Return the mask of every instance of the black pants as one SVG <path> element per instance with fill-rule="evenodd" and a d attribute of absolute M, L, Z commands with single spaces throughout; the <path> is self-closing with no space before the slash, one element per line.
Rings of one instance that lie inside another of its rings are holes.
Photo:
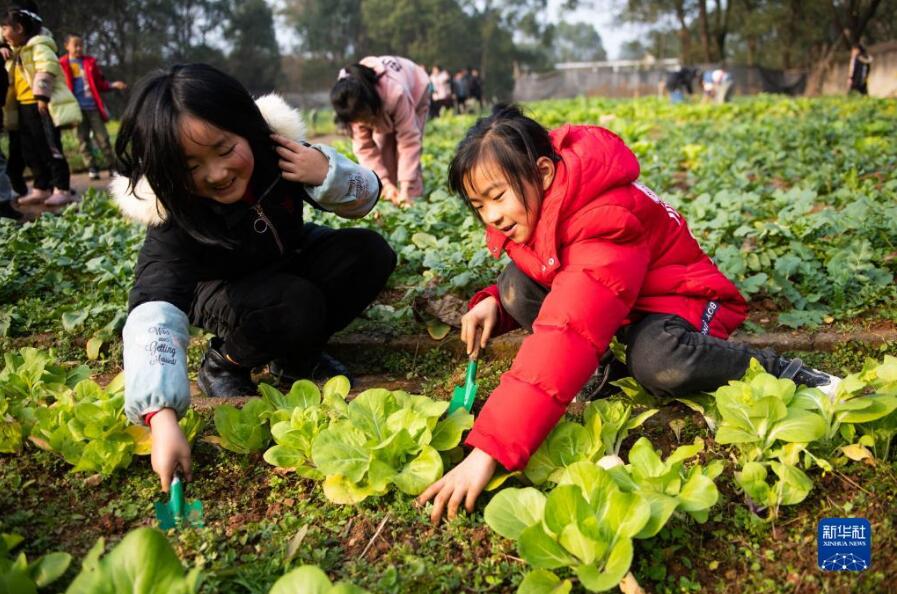
<path fill-rule="evenodd" d="M 307 223 L 301 248 L 290 258 L 238 280 L 202 282 L 196 291 L 190 318 L 191 323 L 214 333 L 223 340 L 222 352 L 244 367 L 255 367 L 279 358 L 288 361 L 311 355 L 322 348 L 333 333 L 345 327 L 363 311 L 379 294 L 396 265 L 395 253 L 378 233 L 363 229 L 335 230 Z"/>
<path fill-rule="evenodd" d="M 34 177 L 34 187 L 41 190 L 56 188 L 68 191 L 70 186 L 70 173 L 68 164 L 63 154 L 60 129 L 49 122 L 49 116 L 41 116 L 36 104 L 23 105 L 19 104 L 19 132 L 22 154 Z M 55 147 L 55 152 L 51 147 L 51 141 Z"/>
<path fill-rule="evenodd" d="M 21 145 L 21 138 L 18 131 L 9 131 L 9 157 L 7 165 L 7 172 L 12 188 L 18 195 L 23 196 L 28 193 L 27 185 L 24 177 L 25 163 Z"/>
<path fill-rule="evenodd" d="M 777 354 L 771 350 L 760 350 L 700 333 L 689 322 L 677 315 L 663 314 L 649 314 L 633 324 L 621 328 L 616 337 L 626 346 L 626 364 L 631 375 L 653 395 L 663 397 L 675 397 L 702 391 L 713 391 L 731 380 L 740 379 L 748 368 L 751 358 L 757 358 L 765 368 L 772 372 L 776 366 Z M 549 290 L 523 274 L 512 262 L 501 274 L 498 283 L 502 306 L 522 327 L 530 331 Z"/>

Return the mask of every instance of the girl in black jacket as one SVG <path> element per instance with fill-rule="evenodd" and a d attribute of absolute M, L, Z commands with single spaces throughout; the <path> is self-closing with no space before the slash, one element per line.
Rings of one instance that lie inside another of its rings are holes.
<path fill-rule="evenodd" d="M 331 147 L 303 143 L 301 116 L 273 94 L 255 101 L 237 80 L 209 66 L 194 63 L 151 74 L 138 83 L 123 118 L 116 144 L 120 175 L 112 184 L 120 209 L 149 226 L 138 260 L 124 333 L 125 409 L 132 422 L 149 424 L 153 434 L 152 464 L 166 491 L 177 466 L 189 480 L 191 451 L 176 421 L 190 405 L 186 350 L 190 323 L 215 334 L 199 370 L 198 384 L 207 396 L 232 396 L 256 392 L 250 369 L 266 364 L 285 380 L 346 373 L 344 367 L 321 352 L 329 337 L 356 317 L 375 299 L 395 265 L 395 255 L 380 235 L 364 229 L 335 230 L 302 221 L 304 202 L 349 218 L 362 217 L 372 209 L 381 190 L 377 175 L 338 154 Z"/>

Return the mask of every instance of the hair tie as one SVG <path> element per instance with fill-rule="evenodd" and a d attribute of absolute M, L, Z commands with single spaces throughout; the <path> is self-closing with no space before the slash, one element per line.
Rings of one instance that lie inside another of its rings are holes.
<path fill-rule="evenodd" d="M 338 80 L 345 79 L 343 78 L 348 78 L 350 75 L 346 69 L 345 68 L 341 68 L 338 75 Z"/>
<path fill-rule="evenodd" d="M 16 13 L 17 12 L 26 16 L 27 16 L 35 21 L 39 23 L 43 22 L 40 16 L 35 13 L 25 9 L 16 9 Z"/>

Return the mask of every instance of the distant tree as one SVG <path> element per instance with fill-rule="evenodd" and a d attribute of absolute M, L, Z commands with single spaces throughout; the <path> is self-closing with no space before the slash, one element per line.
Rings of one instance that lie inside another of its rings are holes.
<path fill-rule="evenodd" d="M 471 15 L 463 11 L 456 0 L 365 0 L 362 11 L 366 31 L 364 53 L 379 55 L 394 53 L 408 57 L 419 63 L 431 65 L 438 62 L 451 70 L 479 63 L 479 37 L 477 27 Z"/>
<path fill-rule="evenodd" d="M 364 44 L 364 29 L 362 17 L 362 0 L 285 0 L 282 12 L 287 22 L 293 26 L 300 38 L 300 48 L 311 56 L 336 63 L 347 62 L 350 57 L 359 53 L 359 46 Z"/>
<path fill-rule="evenodd" d="M 641 60 L 648 51 L 648 50 L 639 39 L 625 41 L 620 47 L 619 58 L 625 60 Z"/>
<path fill-rule="evenodd" d="M 782 68 L 800 68 L 809 70 L 808 92 L 818 92 L 827 72 L 839 54 L 846 52 L 850 45 L 861 41 L 892 39 L 897 33 L 897 2 L 877 0 L 619 0 L 619 18 L 626 22 L 635 22 L 662 29 L 671 21 L 678 25 L 680 59 L 684 63 L 725 61 L 733 56 L 750 64 Z M 693 49 L 693 39 L 699 40 L 698 49 Z"/>
<path fill-rule="evenodd" d="M 667 22 L 676 22 L 680 53 L 679 58 L 682 63 L 692 62 L 692 33 L 690 29 L 691 23 L 694 19 L 692 13 L 694 0 L 624 0 L 618 17 L 623 21 L 643 24 L 655 27 L 659 24 L 663 28 Z"/>
<path fill-rule="evenodd" d="M 225 40 L 232 45 L 228 55 L 228 71 L 245 84 L 254 95 L 272 91 L 277 85 L 280 74 L 280 54 L 275 33 L 272 10 L 264 0 L 246 0 L 237 2 L 226 31 Z"/>
<path fill-rule="evenodd" d="M 607 59 L 607 55 L 602 43 L 601 36 L 592 24 L 584 23 L 568 23 L 562 21 L 552 28 L 552 41 L 549 53 L 554 62 L 579 62 L 602 61 Z"/>
<path fill-rule="evenodd" d="M 133 82 L 152 69 L 171 63 L 200 60 L 222 64 L 225 56 L 213 41 L 221 35 L 230 18 L 231 0 L 77 0 L 40 0 L 38 4 L 46 25 L 53 33 L 60 48 L 66 33 L 78 32 L 84 37 L 90 53 L 99 57 L 109 75 Z"/>

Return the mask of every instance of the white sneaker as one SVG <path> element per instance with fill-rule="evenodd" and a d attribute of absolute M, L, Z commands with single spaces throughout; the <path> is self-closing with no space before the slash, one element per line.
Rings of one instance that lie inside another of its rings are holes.
<path fill-rule="evenodd" d="M 790 379 L 799 385 L 818 388 L 833 401 L 839 385 L 842 381 L 842 378 L 804 365 L 801 359 L 797 358 L 791 359 L 780 357 L 777 362 L 778 373 L 776 374 L 779 378 Z"/>

